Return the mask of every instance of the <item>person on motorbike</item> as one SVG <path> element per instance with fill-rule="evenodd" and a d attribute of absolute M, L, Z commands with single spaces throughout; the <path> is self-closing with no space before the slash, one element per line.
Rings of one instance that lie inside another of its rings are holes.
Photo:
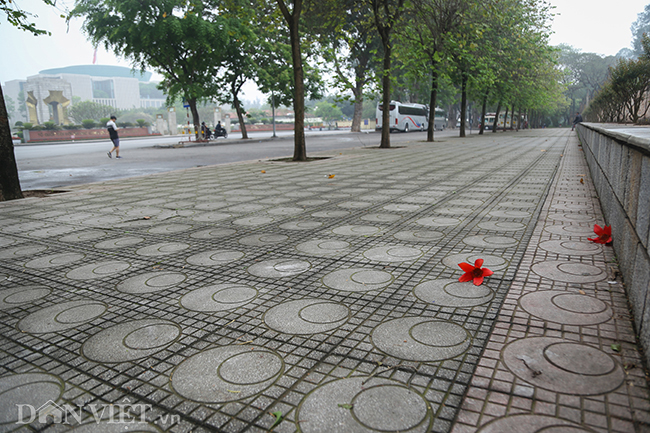
<path fill-rule="evenodd" d="M 218 135 L 222 135 L 223 127 L 221 125 L 221 121 L 218 121 L 217 125 L 215 127 L 215 135 L 220 136 Z"/>

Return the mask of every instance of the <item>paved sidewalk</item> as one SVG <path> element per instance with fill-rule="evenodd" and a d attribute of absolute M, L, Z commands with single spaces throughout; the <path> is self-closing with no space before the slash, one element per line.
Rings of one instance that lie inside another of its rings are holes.
<path fill-rule="evenodd" d="M 394 149 L 353 149 L 323 155 L 331 158 L 309 163 L 262 161 L 196 169 L 82 186 L 54 197 L 0 203 L 0 431 L 168 432 L 373 432 L 626 432 L 647 430 L 650 411 L 644 367 L 636 346 L 627 304 L 611 248 L 597 246 L 586 240 L 602 217 L 576 138 L 567 130 L 540 130 L 420 143 Z M 461 262 L 473 262 L 480 257 L 494 273 L 480 286 L 459 282 Z"/>

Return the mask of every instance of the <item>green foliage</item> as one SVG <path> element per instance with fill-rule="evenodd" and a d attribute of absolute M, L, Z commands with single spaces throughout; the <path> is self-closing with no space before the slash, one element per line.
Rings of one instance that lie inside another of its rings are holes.
<path fill-rule="evenodd" d="M 23 126 L 23 122 L 21 121 L 16 121 L 14 125 L 14 126 L 19 127 Z"/>
<path fill-rule="evenodd" d="M 112 115 L 118 115 L 119 111 L 112 107 L 91 101 L 83 101 L 72 105 L 67 108 L 68 117 L 76 123 L 80 123 L 85 119 L 91 119 L 95 121 L 102 121 L 102 119 L 107 119 Z M 101 122 L 105 124 L 107 122 Z"/>
<path fill-rule="evenodd" d="M 631 27 L 631 31 L 633 36 L 632 44 L 634 49 L 634 53 L 638 56 L 642 56 L 644 54 L 643 39 L 644 34 L 650 34 L 650 4 L 645 6 L 643 11 L 637 15 L 637 20 L 633 23 Z"/>
<path fill-rule="evenodd" d="M 83 119 L 81 123 L 85 129 L 93 129 L 97 124 L 94 120 L 90 119 Z"/>
<path fill-rule="evenodd" d="M 144 119 L 137 119 L 136 122 L 138 126 L 142 128 L 142 127 L 149 126 L 149 122 L 148 122 Z"/>
<path fill-rule="evenodd" d="M 35 23 L 28 21 L 33 17 L 38 17 L 38 16 L 23 10 L 17 5 L 15 1 L 9 0 L 0 0 L 0 11 L 5 14 L 9 23 L 20 30 L 27 31 L 35 35 L 52 35 L 49 31 L 38 29 Z M 41 0 L 48 6 L 55 6 L 56 2 L 55 0 Z M 63 14 L 60 17 L 65 18 Z"/>
<path fill-rule="evenodd" d="M 47 130 L 56 130 L 61 128 L 53 122 L 49 121 L 43 123 L 43 127 Z"/>
<path fill-rule="evenodd" d="M 219 14 L 217 2 L 189 2 L 182 0 L 78 0 L 71 15 L 84 18 L 83 29 L 93 43 L 102 44 L 119 56 L 123 56 L 142 69 L 150 67 L 162 74 L 163 79 L 158 88 L 166 91 L 169 106 L 182 97 L 189 103 L 195 126 L 199 125 L 199 116 L 196 107 L 198 101 L 210 98 L 218 93 L 213 78 L 222 62 L 221 48 L 226 43 L 230 25 L 226 14 Z"/>
<path fill-rule="evenodd" d="M 32 123 L 26 122 L 22 124 L 22 129 L 32 130 L 30 129 L 32 129 L 34 125 Z"/>
<path fill-rule="evenodd" d="M 320 117 L 326 122 L 330 123 L 337 120 L 341 120 L 343 116 L 341 109 L 337 106 L 327 102 L 320 102 L 317 106 L 314 112 L 315 116 Z"/>
<path fill-rule="evenodd" d="M 76 130 L 81 128 L 81 126 L 79 125 L 72 124 L 68 124 L 66 125 L 62 125 L 63 129 L 68 130 Z"/>

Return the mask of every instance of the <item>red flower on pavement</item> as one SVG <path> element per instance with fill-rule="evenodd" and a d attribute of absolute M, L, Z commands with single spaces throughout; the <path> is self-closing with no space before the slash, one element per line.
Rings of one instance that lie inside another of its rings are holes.
<path fill-rule="evenodd" d="M 469 264 L 464 262 L 459 264 L 459 266 L 465 273 L 459 279 L 460 282 L 466 282 L 473 281 L 473 284 L 478 286 L 482 284 L 485 277 L 492 275 L 494 272 L 486 268 L 481 268 L 484 262 L 484 259 L 477 259 L 474 265 Z"/>
<path fill-rule="evenodd" d="M 595 238 L 588 238 L 588 240 L 601 244 L 610 244 L 612 241 L 611 231 L 612 232 L 611 226 L 600 227 L 598 224 L 595 224 L 594 229 L 595 234 L 599 237 Z"/>

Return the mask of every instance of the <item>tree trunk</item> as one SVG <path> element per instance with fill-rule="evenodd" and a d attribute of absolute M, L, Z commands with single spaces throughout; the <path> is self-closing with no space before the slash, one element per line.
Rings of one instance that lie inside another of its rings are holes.
<path fill-rule="evenodd" d="M 363 81 L 356 81 L 356 87 L 353 89 L 354 99 L 355 97 L 353 118 L 351 128 L 351 132 L 361 132 L 361 123 L 363 111 Z"/>
<path fill-rule="evenodd" d="M 485 127 L 485 120 L 487 105 L 487 100 L 489 92 L 487 90 L 484 96 L 482 104 L 481 120 L 480 124 L 479 135 L 483 135 Z"/>
<path fill-rule="evenodd" d="M 436 66 L 435 62 L 432 71 L 432 77 L 431 88 L 430 101 L 429 122 L 427 132 L 427 142 L 434 142 L 435 120 L 435 111 L 437 104 L 438 78 L 437 64 Z"/>
<path fill-rule="evenodd" d="M 380 148 L 390 148 L 390 127 L 389 123 L 390 119 L 390 75 L 391 53 L 391 47 L 386 34 L 386 39 L 383 40 L 384 50 L 384 55 L 382 77 L 383 97 L 382 102 L 383 106 L 382 115 L 382 133 L 381 137 Z"/>
<path fill-rule="evenodd" d="M 4 98 L 1 87 L 0 88 L 0 201 L 18 199 L 23 198 L 20 185 L 15 158 L 10 126 Z"/>
<path fill-rule="evenodd" d="M 233 82 L 231 86 L 232 95 L 233 99 L 233 104 L 236 110 L 237 116 L 239 121 L 241 133 L 242 135 L 242 139 L 248 139 L 247 131 L 244 120 L 243 112 L 240 101 L 238 98 L 238 90 L 234 82 Z"/>
<path fill-rule="evenodd" d="M 498 104 L 496 110 L 495 117 L 492 130 L 493 133 L 496 133 L 498 129 L 498 122 L 501 106 L 501 102 L 500 100 Z"/>
<path fill-rule="evenodd" d="M 195 130 L 195 134 L 196 140 L 199 140 L 200 134 L 200 120 L 197 107 L 197 98 L 185 98 L 189 106 Z"/>
<path fill-rule="evenodd" d="M 464 70 L 461 74 L 461 95 L 460 118 L 460 132 L 459 137 L 466 137 L 465 127 L 466 129 L 467 104 L 467 87 L 468 75 Z"/>
<path fill-rule="evenodd" d="M 504 116 L 504 126 L 503 130 L 506 131 L 508 128 L 507 117 L 509 113 L 509 108 L 506 104 L 506 110 Z"/>

